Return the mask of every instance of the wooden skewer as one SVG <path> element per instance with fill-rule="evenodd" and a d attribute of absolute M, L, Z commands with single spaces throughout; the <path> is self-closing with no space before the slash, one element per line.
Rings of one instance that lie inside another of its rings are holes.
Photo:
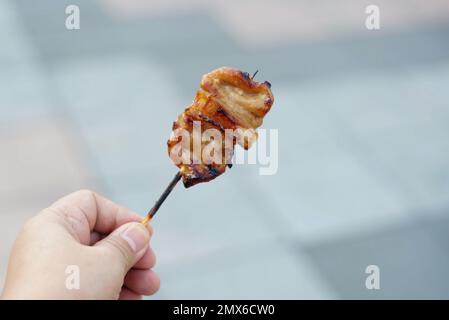
<path fill-rule="evenodd" d="M 146 217 L 140 222 L 144 225 L 147 225 L 148 223 L 154 216 L 160 207 L 182 177 L 182 175 L 180 171 L 179 170 L 173 179 L 156 202 L 155 204 L 147 214 Z M 258 72 L 258 70 L 257 69 L 251 77 L 252 81 Z"/>
<path fill-rule="evenodd" d="M 259 71 L 260 70 L 256 70 L 252 76 L 251 75 L 251 80 L 253 80 L 255 76 L 256 76 Z"/>
<path fill-rule="evenodd" d="M 140 222 L 144 225 L 148 225 L 147 224 L 154 216 L 162 204 L 174 188 L 182 176 L 180 171 L 179 170 L 173 179 L 156 202 L 155 204 L 147 214 L 146 217 Z"/>

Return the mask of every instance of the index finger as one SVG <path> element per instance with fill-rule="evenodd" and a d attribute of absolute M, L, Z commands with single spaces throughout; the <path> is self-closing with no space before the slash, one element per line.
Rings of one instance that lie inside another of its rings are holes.
<path fill-rule="evenodd" d="M 123 207 L 104 197 L 90 190 L 79 190 L 60 199 L 50 206 L 49 209 L 63 215 L 67 219 L 71 219 L 75 221 L 75 225 L 80 224 L 79 230 L 74 230 L 81 239 L 85 239 L 87 230 L 90 239 L 90 232 L 94 231 L 103 234 L 108 234 L 122 225 L 129 222 L 139 221 L 143 218 L 128 208 Z"/>

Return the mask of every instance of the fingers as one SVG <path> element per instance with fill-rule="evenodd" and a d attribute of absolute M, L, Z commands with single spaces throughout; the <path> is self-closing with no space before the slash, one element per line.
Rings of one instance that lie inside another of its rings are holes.
<path fill-rule="evenodd" d="M 140 221 L 141 217 L 137 214 L 128 209 L 121 206 L 89 190 L 81 190 L 68 195 L 60 199 L 50 206 L 48 212 L 55 213 L 67 220 L 68 224 L 75 235 L 83 244 L 90 244 L 90 232 L 95 231 L 101 234 L 108 234 L 122 225 L 129 222 Z"/>
<path fill-rule="evenodd" d="M 119 296 L 119 300 L 140 300 L 142 299 L 142 295 L 134 292 L 124 287 L 123 287 L 121 291 Z"/>
<path fill-rule="evenodd" d="M 130 222 L 120 227 L 94 245 L 94 247 L 98 252 L 99 256 L 101 255 L 103 262 L 112 267 L 115 267 L 119 273 L 118 275 L 123 279 L 128 271 L 144 256 L 148 248 L 151 235 L 149 229 L 137 222 Z"/>
<path fill-rule="evenodd" d="M 96 201 L 97 217 L 96 222 L 92 230 L 105 234 L 108 234 L 122 225 L 129 222 L 139 221 L 143 218 L 136 213 L 127 208 L 121 206 L 93 192 Z M 150 232 L 152 231 L 150 228 Z"/>
<path fill-rule="evenodd" d="M 151 247 L 148 247 L 148 248 L 143 256 L 133 267 L 133 269 L 142 269 L 140 270 L 150 269 L 154 267 L 156 263 L 156 257 L 154 252 Z"/>
<path fill-rule="evenodd" d="M 100 233 L 93 231 L 90 235 L 90 245 L 93 245 L 103 238 L 103 237 Z"/>
<path fill-rule="evenodd" d="M 129 289 L 136 293 L 144 295 L 151 295 L 155 293 L 159 290 L 160 286 L 160 280 L 158 275 L 154 271 L 150 270 L 143 270 L 131 269 L 127 274 L 124 281 L 124 286 Z"/>

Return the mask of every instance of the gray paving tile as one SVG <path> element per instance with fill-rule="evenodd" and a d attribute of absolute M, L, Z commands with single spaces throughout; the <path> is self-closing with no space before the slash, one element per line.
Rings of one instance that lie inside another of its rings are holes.
<path fill-rule="evenodd" d="M 418 28 L 424 25 L 433 25 L 446 21 L 449 15 L 449 9 L 446 3 L 440 0 L 421 2 L 423 1 L 414 1 L 412 6 L 408 0 L 390 1 L 377 1 L 376 5 L 380 7 L 381 26 L 379 30 L 371 31 L 367 30 L 364 22 L 365 16 L 365 10 L 372 2 L 364 0 L 316 1 L 312 3 L 305 1 L 293 1 L 285 0 L 264 3 L 264 6 L 257 6 L 257 1 L 252 0 L 241 3 L 237 1 L 219 2 L 215 8 L 214 13 L 218 15 L 235 39 L 247 47 L 272 47 L 290 43 L 298 38 L 304 41 L 319 41 L 323 39 L 333 39 L 344 36 L 349 37 L 360 34 L 367 36 L 373 35 L 378 36 L 397 33 L 405 29 Z M 272 17 L 281 17 L 276 20 Z"/>
<path fill-rule="evenodd" d="M 278 238 L 282 239 L 296 233 L 295 225 L 286 223 L 282 216 L 281 212 L 284 205 L 281 205 L 273 199 L 272 194 L 278 192 L 276 185 L 271 185 L 270 177 L 266 176 L 260 176 L 259 173 L 260 166 L 257 164 L 235 164 L 230 171 L 226 173 L 226 178 L 230 180 L 234 187 L 239 193 L 244 194 L 247 201 L 251 203 L 252 210 L 257 213 L 258 220 L 265 224 Z"/>
<path fill-rule="evenodd" d="M 11 2 L 5 0 L 0 2 L 0 38 L 2 45 L 0 52 L 0 65 L 3 70 L 16 67 L 24 63 L 27 63 L 35 57 L 37 53 L 33 46 L 29 42 L 20 20 L 20 18 Z"/>
<path fill-rule="evenodd" d="M 169 299 L 284 299 L 330 299 L 335 298 L 334 292 L 326 284 L 306 258 L 295 259 L 291 252 L 276 243 L 259 242 L 251 247 L 240 247 L 213 255 L 209 255 L 208 259 L 198 259 L 194 261 L 188 261 L 172 265 L 170 269 L 166 268 L 161 271 L 163 286 L 161 292 Z"/>
<path fill-rule="evenodd" d="M 309 104 L 320 106 L 309 110 L 316 118 L 321 118 L 342 147 L 355 157 L 365 166 L 377 174 L 392 187 L 398 189 L 411 207 L 444 206 L 449 202 L 446 164 L 449 158 L 449 133 L 448 118 L 449 110 L 447 93 L 441 87 L 448 82 L 449 74 L 447 63 L 424 68 L 417 67 L 398 72 L 380 72 L 372 74 L 359 74 L 339 82 L 321 82 L 298 94 L 298 99 L 304 98 Z"/>
<path fill-rule="evenodd" d="M 96 1 L 79 0 L 75 1 L 60 1 L 56 4 L 48 0 L 42 1 L 41 10 L 31 10 L 27 0 L 18 0 L 16 3 L 19 10 L 25 19 L 27 30 L 39 50 L 44 61 L 49 64 L 57 63 L 69 58 L 95 55 L 99 54 L 123 52 L 145 52 L 159 58 L 175 60 L 182 56 L 192 57 L 198 53 L 196 47 L 201 47 L 202 54 L 212 56 L 219 53 L 223 54 L 232 50 L 233 45 L 230 39 L 217 23 L 210 16 L 201 13 L 193 14 L 176 14 L 148 19 L 123 19 L 111 17 Z M 81 25 L 80 30 L 72 31 L 65 30 L 65 7 L 71 3 L 80 6 Z"/>
<path fill-rule="evenodd" d="M 137 212 L 143 215 L 147 212 L 174 176 L 178 170 L 170 161 L 167 156 L 165 165 L 149 166 L 145 169 L 140 169 L 136 170 L 133 166 L 129 167 L 133 170 L 121 173 L 119 172 L 102 177 L 109 187 L 109 191 L 114 198 L 125 200 L 123 204 L 130 207 Z M 174 190 L 183 189 L 181 184 Z M 170 200 L 175 193 L 175 192 L 170 195 Z"/>
<path fill-rule="evenodd" d="M 2 70 L 0 77 L 0 111 L 2 115 L 0 119 L 0 126 L 2 127 L 15 125 L 17 121 L 41 120 L 49 116 L 51 103 L 46 80 L 39 65 L 35 61 L 35 51 L 25 36 L 18 16 L 14 7 L 9 1 L 2 1 L 0 4 L 0 37 L 2 45 L 0 52 L 0 66 Z"/>
<path fill-rule="evenodd" d="M 321 99 L 320 108 L 312 109 L 321 115 L 328 114 L 328 118 L 336 118 L 335 124 L 341 123 L 356 130 L 358 134 L 369 135 L 376 135 L 385 130 L 425 123 L 429 121 L 437 121 L 441 118 L 447 118 L 449 107 L 446 102 L 448 94 L 442 89 L 448 80 L 449 69 L 448 60 L 442 62 L 424 66 L 415 66 L 400 70 L 379 70 L 375 72 L 364 72 L 354 73 L 347 77 L 339 80 L 334 79 L 316 82 L 307 86 L 307 91 L 298 91 L 300 96 L 309 97 L 316 96 Z"/>
<path fill-rule="evenodd" d="M 446 232 L 448 220 L 434 220 L 431 224 L 419 220 L 412 223 L 365 234 L 359 237 L 351 237 L 335 239 L 305 249 L 320 271 L 342 298 L 369 299 L 445 299 L 449 296 L 447 270 L 449 266 L 449 253 L 446 246 L 438 236 L 442 234 L 447 238 Z M 364 269 L 369 265 L 377 265 L 380 269 L 380 290 L 367 290 L 365 286 L 365 280 L 367 276 Z M 435 228 L 443 232 L 436 235 Z"/>
<path fill-rule="evenodd" d="M 375 160 L 384 165 L 386 173 L 390 175 L 407 193 L 410 204 L 418 208 L 427 208 L 440 207 L 449 204 L 449 182 L 448 184 L 449 175 L 447 165 L 449 157 L 448 130 L 441 129 L 435 123 L 431 122 L 427 124 L 385 132 L 386 135 L 372 139 L 372 150 L 371 154 Z"/>
<path fill-rule="evenodd" d="M 22 22 L 30 40 L 35 45 L 39 52 L 40 58 L 45 61 L 47 59 L 56 61 L 57 57 L 62 55 L 71 56 L 74 52 L 76 56 L 81 52 L 95 52 L 108 51 L 108 39 L 110 44 L 114 36 L 113 30 L 108 34 L 111 24 L 110 20 L 104 15 L 97 1 L 79 0 L 72 1 L 66 0 L 56 2 L 49 0 L 43 0 L 39 2 L 39 8 L 37 9 L 33 2 L 28 0 L 19 0 L 13 2 L 22 18 Z M 77 5 L 80 9 L 80 30 L 67 30 L 65 25 L 66 17 L 65 8 L 70 5 Z"/>
<path fill-rule="evenodd" d="M 448 48 L 449 31 L 447 26 L 431 26 L 420 30 L 410 29 L 401 33 L 379 36 L 365 33 L 361 35 L 324 41 L 292 42 L 287 45 L 257 50 L 246 50 L 238 47 L 230 52 L 224 50 L 222 54 L 208 55 L 202 54 L 201 46 L 191 47 L 196 53 L 194 57 L 186 56 L 180 56 L 175 59 L 162 57 L 166 62 L 167 67 L 175 74 L 181 75 L 176 78 L 181 88 L 186 88 L 186 93 L 190 92 L 193 85 L 188 75 L 206 71 L 219 65 L 229 65 L 238 67 L 249 72 L 257 69 L 261 70 L 260 76 L 271 81 L 274 85 L 294 81 L 307 82 L 311 80 L 321 80 L 331 77 L 338 77 L 362 70 L 368 71 L 385 70 L 398 70 L 410 67 L 414 65 L 424 65 L 446 60 Z"/>
<path fill-rule="evenodd" d="M 18 66 L 12 70 L 5 69 L 0 74 L 0 111 L 1 115 L 0 122 L 0 127 L 8 127 L 16 125 L 21 121 L 37 121 L 45 119 L 53 114 L 52 106 L 53 108 L 52 99 L 49 91 L 47 80 L 42 74 L 38 66 L 34 64 L 26 64 Z"/>
<path fill-rule="evenodd" d="M 435 237 L 438 243 L 438 245 L 442 247 L 445 252 L 449 252 L 449 211 L 448 207 L 434 210 L 423 210 L 421 215 L 418 217 L 419 221 L 429 229 Z"/>

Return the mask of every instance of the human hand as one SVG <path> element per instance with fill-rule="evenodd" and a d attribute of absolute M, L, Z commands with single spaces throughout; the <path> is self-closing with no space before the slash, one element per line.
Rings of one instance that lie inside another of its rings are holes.
<path fill-rule="evenodd" d="M 144 295 L 154 294 L 159 288 L 159 278 L 151 269 L 155 263 L 155 256 L 148 244 L 153 231 L 139 223 L 140 216 L 90 191 L 83 190 L 71 194 L 59 200 L 27 222 L 16 240 L 10 258 L 4 291 L 1 298 L 8 299 L 139 299 Z M 79 272 L 79 289 L 68 288 L 66 283 L 69 276 L 66 272 L 69 266 L 74 266 Z"/>

